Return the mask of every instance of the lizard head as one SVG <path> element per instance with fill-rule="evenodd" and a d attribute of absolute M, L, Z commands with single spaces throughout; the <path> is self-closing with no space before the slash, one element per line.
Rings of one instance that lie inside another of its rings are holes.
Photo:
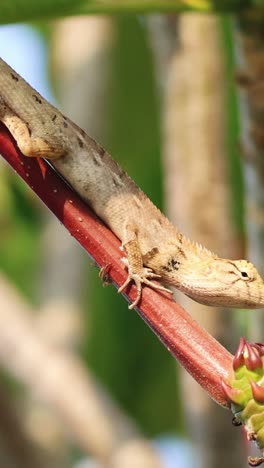
<path fill-rule="evenodd" d="M 175 246 L 175 241 L 167 242 L 164 249 L 154 249 L 143 259 L 147 266 L 160 275 L 164 283 L 172 285 L 194 300 L 200 303 L 212 306 L 217 306 L 239 308 L 264 308 L 264 282 L 256 268 L 251 262 L 244 260 L 232 260 L 220 258 L 215 254 L 196 243 L 184 239 L 184 243 Z"/>
<path fill-rule="evenodd" d="M 187 280 L 186 274 L 181 286 L 179 288 L 187 295 L 198 302 L 206 305 L 242 308 L 260 308 L 264 307 L 264 282 L 253 264 L 245 260 L 230 260 L 212 257 L 211 259 L 207 258 L 207 261 L 196 261 Z"/>

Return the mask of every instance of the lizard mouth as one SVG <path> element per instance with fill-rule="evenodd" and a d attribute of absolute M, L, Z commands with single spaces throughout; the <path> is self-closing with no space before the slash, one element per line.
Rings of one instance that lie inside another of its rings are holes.
<path fill-rule="evenodd" d="M 230 287 L 226 286 L 225 288 L 222 287 L 220 292 L 212 291 L 207 291 L 207 294 L 201 287 L 201 291 L 186 291 L 182 290 L 188 297 L 195 301 L 204 305 L 215 307 L 226 307 L 230 308 L 251 309 L 257 309 L 264 308 L 264 299 L 258 296 L 250 296 L 250 292 L 248 287 L 246 287 L 246 290 L 240 289 L 237 292 L 237 297 L 230 293 Z M 264 281 L 263 283 L 263 289 L 264 287 Z"/>

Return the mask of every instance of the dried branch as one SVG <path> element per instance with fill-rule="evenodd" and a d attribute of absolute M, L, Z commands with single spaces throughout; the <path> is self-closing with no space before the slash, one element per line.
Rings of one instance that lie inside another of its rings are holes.
<path fill-rule="evenodd" d="M 112 462 L 112 468 L 118 468 L 118 457 L 126 457 L 131 447 L 135 449 L 134 456 L 138 466 L 155 468 L 159 467 L 158 457 L 148 443 L 138 431 L 134 424 L 124 415 L 105 393 L 86 368 L 82 364 L 79 359 L 61 350 L 44 339 L 35 326 L 34 321 L 34 314 L 30 312 L 29 307 L 5 279 L 0 276 L 0 295 L 1 299 L 0 316 L 0 365 L 6 369 L 22 383 L 36 400 L 48 404 L 69 435 L 73 437 L 76 443 L 85 453 L 89 454 L 103 462 Z M 44 466 L 35 462 L 35 468 Z M 0 413 L 3 419 L 4 414 L 2 409 Z"/>
<path fill-rule="evenodd" d="M 164 150 L 165 188 L 169 217 L 176 222 L 189 238 L 196 240 L 224 258 L 239 258 L 241 254 L 238 250 L 239 242 L 235 242 L 234 229 L 231 218 L 230 205 L 230 184 L 227 168 L 227 153 L 225 145 L 225 122 L 226 116 L 224 62 L 224 51 L 221 39 L 219 18 L 213 15 L 202 15 L 198 14 L 184 14 L 177 18 L 174 36 L 174 42 L 171 34 L 171 51 L 164 88 Z M 233 468 L 238 467 L 243 463 L 241 447 L 241 433 L 234 431 L 229 419 L 211 402 L 187 373 L 181 373 L 182 391 L 187 429 L 195 446 L 197 455 L 203 468 L 214 466 L 215 468 L 231 464 Z M 179 298 L 180 304 L 188 309 L 192 316 L 228 349 L 238 341 L 238 331 L 234 322 L 234 313 L 226 308 L 207 307 L 192 301 L 182 294 Z M 164 27 L 164 34 L 169 29 Z M 190 398 L 195 393 L 195 399 Z"/>
<path fill-rule="evenodd" d="M 264 165 L 264 14 L 259 14 L 258 10 L 252 10 L 236 18 L 235 38 L 236 42 L 236 57 L 238 66 L 237 81 L 240 86 L 240 92 L 239 97 L 242 133 L 242 150 L 246 188 L 246 224 L 249 256 L 263 275 L 264 271 L 264 214 L 263 207 Z M 251 322 L 252 338 L 257 341 L 263 341 L 263 311 L 256 311 Z"/>
<path fill-rule="evenodd" d="M 15 406 L 10 392 L 1 383 L 0 390 L 0 445 L 1 449 L 0 462 L 1 466 L 9 467 L 14 466 L 18 468 L 54 468 L 55 466 L 52 459 L 48 455 L 41 447 L 32 440 L 26 430 L 23 422 L 19 416 L 19 412 Z"/>

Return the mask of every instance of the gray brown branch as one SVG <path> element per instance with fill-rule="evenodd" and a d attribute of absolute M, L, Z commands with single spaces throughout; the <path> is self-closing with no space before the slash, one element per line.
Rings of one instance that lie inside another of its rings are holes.
<path fill-rule="evenodd" d="M 237 17 L 235 23 L 236 27 L 234 37 L 236 41 L 237 81 L 240 90 L 239 97 L 241 124 L 241 152 L 243 160 L 246 189 L 246 219 L 248 254 L 251 260 L 255 262 L 262 273 L 264 273 L 264 190 L 264 75 L 264 14 L 257 10 L 252 10 Z M 251 321 L 252 337 L 254 341 L 263 341 L 263 311 L 257 311 Z"/>
<path fill-rule="evenodd" d="M 190 15 L 185 14 L 175 18 L 155 17 L 151 27 L 159 78 L 163 91 L 164 141 L 165 192 L 169 217 L 187 236 L 196 240 L 226 258 L 233 257 L 240 254 L 235 247 L 234 227 L 231 222 L 229 177 L 227 170 L 225 140 L 225 90 L 224 61 L 218 19 L 212 16 L 194 14 Z M 182 390 L 187 430 L 195 447 L 201 466 L 208 468 L 229 465 L 240 467 L 242 463 L 242 456 L 240 448 L 241 441 L 239 433 L 234 431 L 230 418 L 211 402 L 187 373 L 181 373 Z M 193 317 L 228 348 L 234 343 L 236 334 L 231 311 L 217 308 L 208 308 L 182 296 L 177 298 L 182 305 L 191 311 Z"/>
<path fill-rule="evenodd" d="M 60 351 L 45 340 L 38 331 L 27 306 L 2 276 L 0 282 L 0 295 L 1 299 L 0 316 L 0 365 L 27 388 L 33 397 L 47 404 L 61 421 L 65 431 L 84 452 L 92 455 L 106 464 L 115 468 L 120 466 L 119 460 L 131 456 L 131 449 L 138 463 L 138 467 L 160 467 L 159 462 L 153 450 L 137 431 L 135 426 L 124 416 L 116 406 L 105 394 L 79 360 L 69 354 Z"/>

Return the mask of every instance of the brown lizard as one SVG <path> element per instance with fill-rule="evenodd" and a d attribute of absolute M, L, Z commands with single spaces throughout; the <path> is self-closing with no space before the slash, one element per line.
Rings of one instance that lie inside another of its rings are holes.
<path fill-rule="evenodd" d="M 125 251 L 128 274 L 127 279 L 118 291 L 123 291 L 130 281 L 134 281 L 137 288 L 137 296 L 130 308 L 136 306 L 140 300 L 143 283 L 153 288 L 163 291 L 167 289 L 153 280 L 157 280 L 174 286 L 196 301 L 206 305 L 248 308 L 264 308 L 264 283 L 253 264 L 245 260 L 235 260 L 223 259 L 200 245 L 187 239 L 157 208 L 117 164 L 105 150 L 69 119 L 63 115 L 28 84 L 10 67 L 0 58 L 0 119 L 13 135 L 21 152 L 27 157 L 42 157 L 52 161 L 54 167 L 92 208 L 121 241 Z"/>

